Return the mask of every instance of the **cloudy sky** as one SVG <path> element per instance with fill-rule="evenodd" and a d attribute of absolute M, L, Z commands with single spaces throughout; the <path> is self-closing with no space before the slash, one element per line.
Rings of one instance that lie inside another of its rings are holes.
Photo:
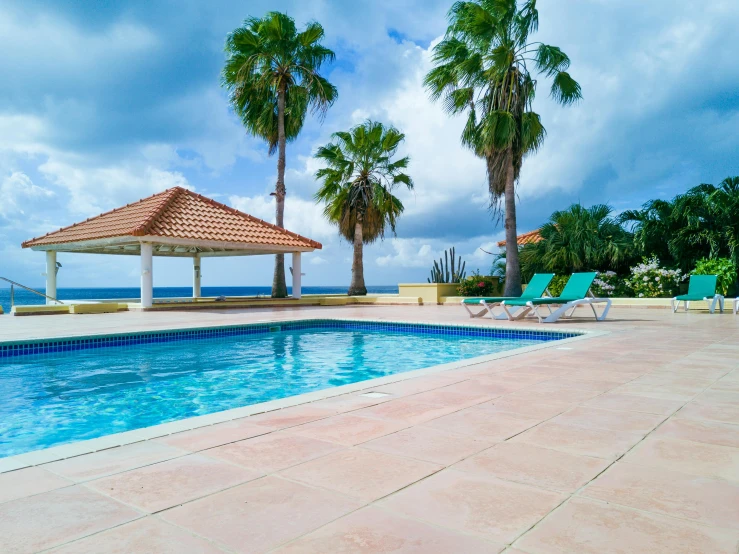
<path fill-rule="evenodd" d="M 43 284 L 44 255 L 19 248 L 22 241 L 179 184 L 271 221 L 276 162 L 261 142 L 248 136 L 230 110 L 219 82 L 225 36 L 246 18 L 274 9 L 287 11 L 301 25 L 314 18 L 326 28 L 326 44 L 336 52 L 336 62 L 324 71 L 340 92 L 324 123 L 309 119 L 299 140 L 288 146 L 286 227 L 324 243 L 324 250 L 306 256 L 304 285 L 348 285 L 351 249 L 323 219 L 311 198 L 316 189 L 312 153 L 334 133 L 370 117 L 396 126 L 408 135 L 402 152 L 410 156 L 416 192 L 402 195 L 406 208 L 396 236 L 364 249 L 368 285 L 425 280 L 434 256 L 454 245 L 472 270 L 488 271 L 491 259 L 479 249 L 491 250 L 503 231 L 488 214 L 484 165 L 459 146 L 461 119 L 451 119 L 428 100 L 421 83 L 429 68 L 430 48 L 444 33 L 451 0 L 293 1 L 63 1 L 3 0 L 0 9 L 0 274 L 34 286 Z M 544 82 L 535 104 L 549 133 L 544 149 L 526 161 L 519 189 L 519 231 L 535 229 L 554 211 L 575 202 L 607 202 L 617 210 L 636 207 L 652 197 L 668 198 L 696 184 L 739 174 L 739 58 L 735 44 L 739 7 L 737 0 L 539 0 L 540 31 L 534 39 L 560 46 L 572 59 L 571 74 L 582 84 L 584 99 L 577 107 L 561 108 L 548 100 Z M 137 258 L 61 254 L 60 286 L 137 286 Z M 272 260 L 266 257 L 209 260 L 203 265 L 204 285 L 259 285 L 271 283 Z M 187 260 L 156 260 L 155 285 L 189 286 L 191 270 Z"/>

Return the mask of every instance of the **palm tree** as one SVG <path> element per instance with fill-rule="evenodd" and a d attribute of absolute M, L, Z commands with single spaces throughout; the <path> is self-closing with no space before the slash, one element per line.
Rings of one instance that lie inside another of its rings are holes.
<path fill-rule="evenodd" d="M 338 132 L 332 135 L 334 142 L 319 148 L 315 156 L 328 166 L 316 171 L 316 178 L 323 183 L 315 196 L 317 201 L 325 203 L 324 214 L 329 221 L 337 225 L 341 236 L 353 243 L 352 279 L 348 295 L 366 295 L 363 268 L 363 245 L 374 242 L 378 238 L 383 238 L 387 225 L 395 233 L 397 219 L 404 209 L 400 200 L 392 194 L 397 185 L 404 185 L 409 189 L 413 188 L 412 179 L 402 171 L 408 167 L 409 157 L 393 160 L 399 146 L 406 136 L 393 127 L 386 127 L 381 123 L 368 120 L 346 132 Z"/>
<path fill-rule="evenodd" d="M 622 227 L 611 215 L 612 210 L 610 206 L 601 204 L 586 208 L 579 204 L 573 204 L 566 210 L 554 212 L 547 223 L 541 227 L 540 232 L 542 239 L 537 243 L 525 245 L 521 252 L 521 262 L 527 274 L 539 271 L 549 271 L 561 274 L 589 270 L 625 270 L 634 259 L 633 236 Z"/>
<path fill-rule="evenodd" d="M 679 265 L 678 259 L 674 257 L 669 247 L 669 239 L 675 235 L 679 227 L 678 221 L 673 217 L 674 211 L 674 202 L 658 199 L 647 201 L 640 210 L 627 210 L 621 213 L 618 219 L 620 223 L 629 225 L 634 235 L 635 248 L 646 257 L 650 258 L 656 256 L 662 263 L 670 265 Z"/>
<path fill-rule="evenodd" d="M 322 117 L 337 98 L 337 89 L 318 73 L 322 65 L 334 60 L 334 52 L 320 44 L 325 34 L 322 26 L 316 22 L 309 22 L 303 31 L 298 32 L 294 20 L 284 13 L 269 12 L 262 18 L 249 18 L 228 36 L 226 44 L 227 59 L 222 74 L 222 84 L 229 92 L 231 105 L 249 133 L 267 141 L 270 155 L 278 151 L 277 178 L 274 194 L 276 202 L 276 226 L 284 227 L 286 143 L 295 139 L 302 128 L 308 109 Z M 287 296 L 283 254 L 277 254 L 271 296 L 280 298 Z"/>
<path fill-rule="evenodd" d="M 717 258 L 726 257 L 731 258 L 735 265 L 739 266 L 739 220 L 736 215 L 739 211 L 739 177 L 728 177 L 716 186 L 709 184 L 701 184 L 676 197 L 673 202 L 674 206 L 672 217 L 683 223 L 669 241 L 671 251 L 678 252 L 683 250 L 695 253 L 692 263 L 701 257 Z"/>
<path fill-rule="evenodd" d="M 455 2 L 449 13 L 450 24 L 445 37 L 434 49 L 434 68 L 426 76 L 425 83 L 433 100 L 443 99 L 444 109 L 452 114 L 467 112 L 467 122 L 462 133 L 462 144 L 486 161 L 489 191 L 494 212 L 499 214 L 502 198 L 505 217 L 506 245 L 506 296 L 518 296 L 522 291 L 516 225 L 515 184 L 519 177 L 524 156 L 536 151 L 542 144 L 546 133 L 539 116 L 531 110 L 537 85 L 529 70 L 529 63 L 538 72 L 552 79 L 551 96 L 562 105 L 569 105 L 581 99 L 581 87 L 567 72 L 570 62 L 568 56 L 557 47 L 539 43 L 529 43 L 529 35 L 538 29 L 538 13 L 535 0 L 525 0 L 519 8 L 518 0 L 473 0 Z"/>

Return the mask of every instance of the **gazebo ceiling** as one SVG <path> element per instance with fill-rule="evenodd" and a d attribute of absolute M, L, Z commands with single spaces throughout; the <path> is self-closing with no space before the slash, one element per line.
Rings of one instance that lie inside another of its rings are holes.
<path fill-rule="evenodd" d="M 320 243 L 286 230 L 180 187 L 175 187 L 139 201 L 23 243 L 23 248 L 68 252 L 126 255 L 140 255 L 142 243 L 151 243 L 154 256 L 192 257 L 198 253 L 201 257 L 251 255 L 310 251 L 323 248 Z"/>

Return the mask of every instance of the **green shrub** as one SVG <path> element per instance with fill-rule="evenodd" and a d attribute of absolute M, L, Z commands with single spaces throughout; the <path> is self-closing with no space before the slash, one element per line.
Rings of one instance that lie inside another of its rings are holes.
<path fill-rule="evenodd" d="M 736 267 L 730 259 L 724 258 L 716 258 L 712 259 L 704 258 L 697 262 L 696 269 L 691 273 L 694 275 L 717 275 L 717 292 L 722 295 L 726 296 L 730 290 L 733 290 L 737 279 L 737 272 Z"/>
<path fill-rule="evenodd" d="M 598 272 L 592 286 L 592 292 L 597 297 L 628 297 L 633 294 L 623 278 L 622 278 L 615 272 L 609 270 L 604 272 Z"/>
<path fill-rule="evenodd" d="M 549 293 L 554 297 L 558 297 L 561 293 L 565 286 L 570 276 L 564 275 L 555 275 L 549 285 L 548 288 Z"/>
<path fill-rule="evenodd" d="M 469 297 L 492 296 L 499 294 L 498 277 L 480 275 L 476 272 L 461 282 L 458 291 L 461 296 Z"/>
<path fill-rule="evenodd" d="M 655 256 L 650 259 L 644 258 L 643 262 L 631 268 L 631 273 L 630 277 L 626 279 L 626 284 L 633 292 L 636 297 L 643 298 L 667 298 L 672 297 L 678 294 L 681 282 L 685 280 L 686 276 L 678 269 L 672 270 L 660 267 L 659 261 Z"/>

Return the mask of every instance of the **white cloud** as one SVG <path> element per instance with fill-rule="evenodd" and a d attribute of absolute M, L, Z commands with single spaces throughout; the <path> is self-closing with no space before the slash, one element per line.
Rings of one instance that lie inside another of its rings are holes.
<path fill-rule="evenodd" d="M 289 194 L 286 199 L 285 212 L 285 228 L 291 231 L 323 243 L 325 248 L 327 242 L 337 242 L 339 237 L 336 228 L 324 218 L 321 207 L 314 202 Z M 273 197 L 264 195 L 248 197 L 233 195 L 229 197 L 229 204 L 235 208 L 271 223 L 275 223 L 275 207 Z"/>
<path fill-rule="evenodd" d="M 35 185 L 27 175 L 21 172 L 14 172 L 0 182 L 0 215 L 5 217 L 25 215 L 26 210 L 32 210 L 41 202 L 54 196 L 54 192 L 48 189 Z"/>

